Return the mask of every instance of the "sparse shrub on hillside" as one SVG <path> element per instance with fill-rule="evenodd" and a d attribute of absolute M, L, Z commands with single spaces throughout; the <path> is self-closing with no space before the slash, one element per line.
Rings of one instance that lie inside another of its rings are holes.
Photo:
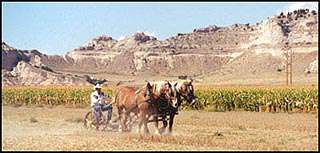
<path fill-rule="evenodd" d="M 33 116 L 32 118 L 31 116 L 30 121 L 31 123 L 35 123 L 39 121 L 35 118 Z"/>
<path fill-rule="evenodd" d="M 85 80 L 88 81 L 90 83 L 94 85 L 98 84 L 102 84 L 108 81 L 105 79 L 101 80 L 94 78 L 90 77 L 87 75 L 83 76 L 87 79 Z"/>
<path fill-rule="evenodd" d="M 45 65 L 44 65 L 40 67 L 42 68 L 41 69 L 51 72 L 55 73 L 52 69 Z"/>

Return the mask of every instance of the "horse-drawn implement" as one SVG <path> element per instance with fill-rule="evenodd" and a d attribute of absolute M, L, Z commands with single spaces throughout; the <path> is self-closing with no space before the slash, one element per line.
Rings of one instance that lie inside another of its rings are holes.
<path fill-rule="evenodd" d="M 106 115 L 108 115 L 104 112 L 103 111 L 99 122 L 97 125 L 94 124 L 94 114 L 92 111 L 88 111 L 90 112 L 87 112 L 84 118 L 84 127 L 88 129 L 96 129 L 96 126 L 99 126 L 99 129 L 101 126 L 104 130 L 106 127 Z M 169 109 L 165 110 L 163 109 L 159 109 L 157 115 L 158 122 L 159 121 L 163 121 L 165 124 L 170 118 L 171 111 Z M 129 119 L 127 123 L 128 131 L 131 131 L 133 128 L 134 127 L 138 125 L 138 116 L 133 113 L 129 117 Z M 111 122 L 111 127 L 114 128 L 118 128 L 120 127 L 119 116 L 115 117 Z M 149 118 L 147 123 L 151 123 L 155 122 L 154 118 Z M 157 117 L 152 113 L 149 115 L 153 115 L 153 117 Z M 119 130 L 117 129 L 112 129 L 115 130 Z"/>
<path fill-rule="evenodd" d="M 94 114 L 92 110 L 88 112 L 87 112 L 85 116 L 83 122 L 84 120 L 84 127 L 88 129 L 96 129 L 98 125 L 98 129 L 102 127 L 104 130 L 107 126 L 107 116 L 106 112 L 103 112 L 101 111 L 100 119 L 97 124 L 94 124 L 94 117 L 95 119 Z"/>
<path fill-rule="evenodd" d="M 176 83 L 173 86 L 167 81 L 162 82 L 162 84 L 150 84 L 149 82 L 144 86 L 138 90 L 134 88 L 130 87 L 120 87 L 117 91 L 114 103 L 118 110 L 118 117 L 111 122 L 115 125 L 111 126 L 121 131 L 131 131 L 137 125 L 140 132 L 141 127 L 144 126 L 144 132 L 149 133 L 147 124 L 154 122 L 155 126 L 159 133 L 165 132 L 169 120 L 169 132 L 172 132 L 173 121 L 176 114 L 177 114 L 178 108 L 181 104 L 182 100 L 186 100 L 190 104 L 194 103 L 195 99 L 193 93 L 193 89 L 192 82 L 184 82 L 180 84 Z M 85 127 L 89 128 L 93 127 L 93 113 L 88 112 L 85 117 L 84 122 Z M 163 126 L 160 130 L 158 127 L 158 122 L 162 120 Z M 105 118 L 101 122 L 103 125 Z"/>

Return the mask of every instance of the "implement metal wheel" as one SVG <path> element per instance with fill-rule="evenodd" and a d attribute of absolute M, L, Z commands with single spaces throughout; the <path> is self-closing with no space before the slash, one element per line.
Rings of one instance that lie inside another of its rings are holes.
<path fill-rule="evenodd" d="M 93 115 L 92 111 L 90 111 L 85 115 L 84 122 L 84 127 L 88 129 L 91 128 L 96 128 L 94 124 L 93 125 L 94 121 L 94 113 Z"/>

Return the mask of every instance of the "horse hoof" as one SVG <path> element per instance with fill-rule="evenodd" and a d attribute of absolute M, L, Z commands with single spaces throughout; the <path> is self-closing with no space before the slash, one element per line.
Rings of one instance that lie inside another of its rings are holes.
<path fill-rule="evenodd" d="M 157 130 L 155 133 L 157 135 L 161 135 L 161 132 Z"/>
<path fill-rule="evenodd" d="M 161 127 L 160 132 L 161 134 L 166 132 L 166 129 L 162 128 Z"/>
<path fill-rule="evenodd" d="M 136 133 L 140 133 L 140 130 L 138 129 L 135 130 Z"/>

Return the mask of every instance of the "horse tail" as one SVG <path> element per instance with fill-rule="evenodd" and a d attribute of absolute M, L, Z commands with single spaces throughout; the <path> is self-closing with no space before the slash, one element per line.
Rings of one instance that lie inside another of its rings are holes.
<path fill-rule="evenodd" d="M 120 113 L 119 108 L 119 104 L 120 106 L 118 98 L 119 96 L 119 91 L 116 91 L 115 95 L 113 99 L 112 103 L 115 104 L 118 110 L 118 113 Z M 118 117 L 113 120 L 113 122 L 117 122 L 119 120 L 121 116 L 119 114 Z"/>
<path fill-rule="evenodd" d="M 119 82 L 115 85 L 118 86 L 120 85 L 124 82 L 121 81 L 117 81 Z"/>
<path fill-rule="evenodd" d="M 118 108 L 119 102 L 118 101 L 119 91 L 116 91 L 115 96 L 114 95 L 112 103 L 117 105 Z"/>
<path fill-rule="evenodd" d="M 140 88 L 136 91 L 135 92 L 136 95 L 140 93 L 142 89 L 143 88 Z"/>

